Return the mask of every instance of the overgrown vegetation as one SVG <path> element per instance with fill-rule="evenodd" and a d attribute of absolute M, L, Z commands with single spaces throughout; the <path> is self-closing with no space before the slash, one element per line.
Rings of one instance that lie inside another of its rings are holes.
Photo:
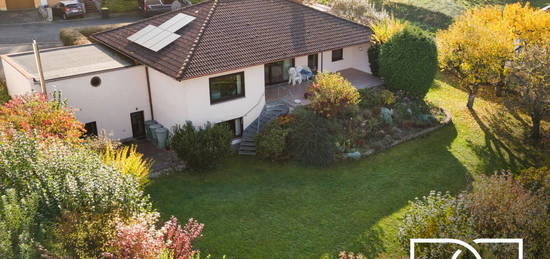
<path fill-rule="evenodd" d="M 59 35 L 60 39 L 64 46 L 82 45 L 87 44 L 91 44 L 89 36 L 95 33 L 113 29 L 121 27 L 129 23 L 120 23 L 118 24 L 112 24 L 102 25 L 83 27 L 73 27 L 65 28 L 61 29 Z M 137 1 L 131 1 L 134 3 Z"/>
<path fill-rule="evenodd" d="M 127 174 L 134 176 L 139 182 L 141 186 L 145 186 L 149 181 L 149 172 L 151 168 L 153 161 L 148 159 L 144 159 L 143 154 L 137 152 L 137 145 L 124 146 L 117 148 L 110 144 L 105 148 L 105 151 L 101 154 L 101 158 L 105 164 L 110 165 L 117 169 L 120 173 Z"/>
<path fill-rule="evenodd" d="M 233 136 L 228 126 L 224 124 L 219 124 L 213 125 L 209 123 L 201 127 L 196 127 L 189 121 L 182 125 L 177 125 L 172 130 L 172 136 L 170 140 L 170 146 L 177 154 L 179 158 L 185 161 L 186 165 L 193 169 L 199 170 L 215 168 L 230 154 L 230 143 Z"/>
<path fill-rule="evenodd" d="M 329 118 L 334 118 L 339 116 L 347 110 L 351 109 L 358 104 L 360 100 L 360 96 L 357 89 L 348 81 L 338 73 L 320 73 L 317 74 L 313 83 L 308 89 L 310 103 L 308 107 L 320 115 Z"/>
<path fill-rule="evenodd" d="M 264 129 L 257 137 L 257 146 L 258 154 L 260 157 L 274 161 L 281 161 L 289 159 L 290 157 L 288 150 L 288 140 L 290 131 L 289 126 L 295 119 L 293 115 L 284 115 L 269 123 Z"/>

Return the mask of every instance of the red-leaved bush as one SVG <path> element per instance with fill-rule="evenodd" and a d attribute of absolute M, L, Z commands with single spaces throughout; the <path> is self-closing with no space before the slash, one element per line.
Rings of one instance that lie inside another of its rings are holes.
<path fill-rule="evenodd" d="M 117 221 L 116 228 L 116 237 L 108 243 L 112 252 L 104 253 L 105 258 L 122 258 L 126 259 L 135 258 L 158 258 L 163 252 L 168 252 L 171 258 L 178 259 L 185 259 L 190 258 L 199 251 L 192 249 L 192 241 L 201 236 L 201 233 L 204 226 L 193 219 L 189 219 L 186 225 L 182 227 L 174 216 L 160 229 L 156 230 L 155 225 L 158 221 L 159 217 L 159 213 L 149 213 L 147 214 L 141 214 L 125 222 L 121 220 Z"/>
<path fill-rule="evenodd" d="M 0 132 L 8 136 L 12 135 L 16 132 L 23 132 L 28 134 L 37 135 L 43 139 L 56 138 L 64 140 L 73 143 L 81 142 L 80 137 L 84 131 L 82 123 L 79 122 L 74 115 L 74 110 L 66 106 L 65 102 L 61 100 L 59 94 L 54 94 L 54 100 L 48 101 L 47 97 L 43 94 L 30 94 L 17 97 L 0 106 Z"/>

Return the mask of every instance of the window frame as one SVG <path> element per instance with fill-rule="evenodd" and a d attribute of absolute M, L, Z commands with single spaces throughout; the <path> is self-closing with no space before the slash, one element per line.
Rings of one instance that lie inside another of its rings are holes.
<path fill-rule="evenodd" d="M 218 123 L 233 123 L 233 127 L 229 126 L 231 127 L 229 128 L 233 130 L 233 134 L 232 138 L 235 139 L 241 138 L 244 132 L 244 122 L 243 117 L 239 117 L 237 118 L 236 118 L 220 122 Z M 234 134 L 236 133 L 235 122 L 236 120 L 240 120 L 240 125 L 241 131 L 239 135 Z"/>
<path fill-rule="evenodd" d="M 240 71 L 242 72 L 233 73 L 214 77 L 209 78 L 209 93 L 210 103 L 211 105 L 233 100 L 245 97 L 245 75 L 244 71 Z M 242 79 L 241 81 L 242 83 L 242 94 L 228 97 L 226 97 L 215 100 L 212 97 L 212 84 L 214 80 L 225 77 L 226 77 L 232 76 L 240 74 Z"/>
<path fill-rule="evenodd" d="M 343 52 L 343 48 L 338 49 L 332 50 L 331 54 L 332 62 L 340 61 L 344 59 Z M 340 55 L 335 57 L 335 53 L 337 52 L 338 52 L 342 53 Z"/>

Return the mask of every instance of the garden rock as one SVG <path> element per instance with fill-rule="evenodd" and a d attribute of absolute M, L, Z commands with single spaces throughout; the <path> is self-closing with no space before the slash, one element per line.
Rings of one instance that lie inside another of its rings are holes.
<path fill-rule="evenodd" d="M 354 160 L 359 160 L 361 157 L 361 153 L 357 151 L 356 152 L 346 153 L 343 155 L 347 158 L 356 159 Z"/>
<path fill-rule="evenodd" d="M 380 117 L 383 119 L 386 124 L 393 124 L 393 120 L 392 116 L 393 114 L 393 110 L 389 109 L 385 107 L 382 107 L 380 111 Z"/>

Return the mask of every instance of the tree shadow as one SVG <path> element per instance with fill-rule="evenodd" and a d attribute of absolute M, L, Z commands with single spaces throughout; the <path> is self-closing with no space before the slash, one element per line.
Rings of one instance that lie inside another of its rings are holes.
<path fill-rule="evenodd" d="M 453 19 L 452 17 L 440 12 L 433 11 L 423 8 L 416 6 L 395 2 L 390 2 L 384 6 L 397 18 L 409 21 L 409 22 L 422 28 L 423 29 L 433 33 L 440 29 L 445 29 L 452 23 Z"/>
<path fill-rule="evenodd" d="M 481 162 L 478 166 L 477 170 L 481 172 L 492 173 L 496 170 L 503 169 L 511 170 L 512 172 L 516 172 L 521 169 L 531 166 L 536 166 L 544 160 L 541 151 L 531 144 L 526 131 L 526 122 L 518 115 L 506 109 L 507 110 L 499 110 L 497 113 L 485 112 L 487 115 L 482 118 L 479 113 L 474 110 L 469 111 L 472 116 L 484 133 L 485 137 L 485 144 L 481 145 L 468 141 L 468 146 L 474 151 Z"/>

